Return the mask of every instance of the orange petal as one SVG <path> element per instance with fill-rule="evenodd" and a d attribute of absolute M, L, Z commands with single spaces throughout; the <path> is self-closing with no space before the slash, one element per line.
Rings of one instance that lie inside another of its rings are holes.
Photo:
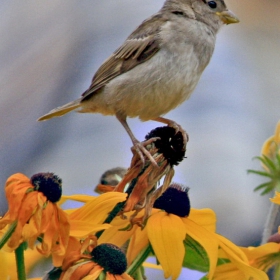
<path fill-rule="evenodd" d="M 67 269 L 64 273 L 62 278 L 59 279 L 61 280 L 79 280 L 83 279 L 86 275 L 88 275 L 90 271 L 94 268 L 95 265 L 96 264 L 91 261 L 89 261 L 85 262 L 79 263 Z"/>
<path fill-rule="evenodd" d="M 14 216 L 18 211 L 21 205 L 22 201 L 26 194 L 26 192 L 29 188 L 33 188 L 33 185 L 30 183 L 30 179 L 23 174 L 19 173 L 16 173 L 8 178 L 6 182 L 5 190 L 7 199 L 9 204 L 9 210 L 11 211 L 13 220 L 15 218 Z"/>

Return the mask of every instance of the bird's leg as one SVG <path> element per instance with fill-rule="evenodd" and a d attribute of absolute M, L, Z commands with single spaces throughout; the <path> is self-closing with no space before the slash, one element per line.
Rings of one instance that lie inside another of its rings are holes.
<path fill-rule="evenodd" d="M 123 126 L 127 132 L 131 139 L 135 150 L 139 156 L 144 165 L 145 164 L 145 160 L 144 155 L 147 157 L 154 166 L 158 166 L 155 160 L 150 153 L 145 147 L 147 145 L 159 139 L 158 137 L 151 138 L 146 141 L 142 142 L 138 141 L 135 137 L 126 121 L 126 117 L 122 116 L 123 115 L 116 114 L 117 119 L 118 119 Z"/>
<path fill-rule="evenodd" d="M 184 142 L 186 146 L 187 141 L 188 143 L 189 138 L 188 134 L 186 132 L 181 126 L 182 125 L 180 125 L 174 121 L 166 118 L 161 117 L 157 117 L 152 120 L 166 124 L 171 127 L 175 129 L 176 133 L 181 132 L 183 137 L 183 144 Z"/>

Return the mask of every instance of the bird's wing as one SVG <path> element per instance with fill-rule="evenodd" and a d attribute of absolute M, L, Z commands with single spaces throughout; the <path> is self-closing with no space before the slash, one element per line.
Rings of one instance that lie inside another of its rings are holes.
<path fill-rule="evenodd" d="M 121 47 L 116 50 L 101 66 L 97 71 L 92 80 L 92 83 L 88 90 L 85 91 L 82 95 L 82 101 L 87 99 L 91 97 L 96 91 L 106 85 L 110 81 L 114 78 L 126 72 L 149 59 L 159 50 L 160 39 L 158 34 L 163 23 L 168 20 L 164 16 L 160 14 L 156 14 L 143 22 L 126 40 Z"/>

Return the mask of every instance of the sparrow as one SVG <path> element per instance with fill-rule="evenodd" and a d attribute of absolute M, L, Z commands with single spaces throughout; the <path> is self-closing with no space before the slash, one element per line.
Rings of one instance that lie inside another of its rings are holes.
<path fill-rule="evenodd" d="M 73 110 L 83 113 L 100 113 L 104 115 L 115 115 L 127 132 L 131 139 L 135 150 L 144 164 L 145 156 L 155 165 L 157 164 L 145 147 L 147 143 L 138 141 L 131 130 L 126 119 L 137 117 L 143 121 L 154 120 L 183 131 L 182 127 L 174 121 L 163 117 L 166 113 L 175 108 L 189 98 L 198 82 L 203 71 L 209 62 L 214 50 L 216 35 L 222 25 L 240 22 L 238 18 L 227 8 L 224 0 L 166 0 L 161 9 L 138 26 L 124 42 L 100 67 L 94 75 L 90 86 L 78 99 L 52 110 L 37 120 L 42 121 L 55 117 L 61 116 Z"/>

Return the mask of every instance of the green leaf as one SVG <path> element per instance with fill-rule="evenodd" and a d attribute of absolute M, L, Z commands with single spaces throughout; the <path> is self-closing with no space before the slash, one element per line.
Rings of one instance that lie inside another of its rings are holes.
<path fill-rule="evenodd" d="M 263 171 L 251 170 L 249 170 L 246 172 L 256 174 L 261 176 L 270 177 L 268 178 L 273 178 L 273 175 L 267 172 Z"/>
<path fill-rule="evenodd" d="M 272 184 L 264 190 L 261 194 L 261 195 L 265 195 L 271 192 L 274 188 L 274 187 Z"/>
<path fill-rule="evenodd" d="M 264 155 L 263 156 L 264 160 L 265 158 L 266 165 L 270 170 L 275 171 L 276 171 L 277 168 L 274 162 L 268 157 Z"/>
<path fill-rule="evenodd" d="M 197 242 L 189 236 L 186 236 L 188 237 L 184 240 L 185 250 L 185 256 L 183 262 L 183 266 L 193 270 L 195 270 L 203 272 L 208 272 L 209 268 L 209 260 L 206 252 L 202 246 Z"/>
<path fill-rule="evenodd" d="M 271 181 L 267 182 L 266 182 L 258 186 L 253 190 L 256 191 L 257 191 L 263 188 L 266 188 L 270 186 L 271 185 Z"/>

